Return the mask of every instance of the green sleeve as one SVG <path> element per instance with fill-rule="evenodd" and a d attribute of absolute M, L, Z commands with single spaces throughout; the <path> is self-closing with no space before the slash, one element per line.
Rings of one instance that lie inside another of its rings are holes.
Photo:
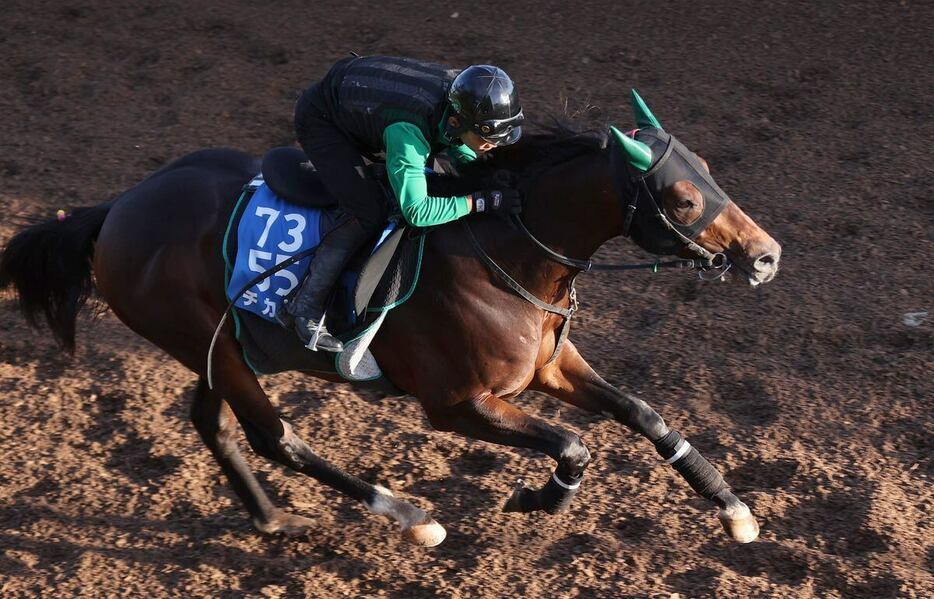
<path fill-rule="evenodd" d="M 476 159 L 476 154 L 465 144 L 448 147 L 447 154 L 459 165 L 469 163 Z"/>
<path fill-rule="evenodd" d="M 386 150 L 386 159 L 387 171 L 390 183 L 399 201 L 402 213 L 407 222 L 414 226 L 422 227 L 442 224 L 467 215 L 469 211 L 468 202 L 466 196 L 448 197 L 435 197 L 427 195 L 427 181 L 425 175 L 425 167 L 430 154 L 430 146 L 416 126 L 406 122 L 399 122 L 391 125 L 385 129 L 383 137 Z"/>

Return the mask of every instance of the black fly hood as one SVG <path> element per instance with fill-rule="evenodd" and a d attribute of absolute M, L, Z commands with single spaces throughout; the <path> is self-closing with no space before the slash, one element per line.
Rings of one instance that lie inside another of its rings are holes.
<path fill-rule="evenodd" d="M 730 200 L 705 169 L 698 157 L 673 136 L 660 129 L 641 129 L 637 133 L 634 138 L 647 144 L 652 150 L 653 156 L 660 156 L 649 171 L 636 178 L 643 182 L 655 200 L 660 198 L 664 189 L 680 180 L 687 180 L 694 184 L 702 194 L 704 199 L 703 214 L 688 226 L 671 219 L 672 226 L 688 238 L 694 239 L 712 223 Z"/>
<path fill-rule="evenodd" d="M 611 132 L 616 142 L 611 148 L 613 164 L 621 189 L 630 199 L 624 210 L 624 236 L 630 236 L 641 248 L 658 255 L 675 255 L 685 246 L 702 257 L 713 259 L 713 255 L 693 241 L 716 219 L 730 201 L 729 197 L 716 183 L 706 170 L 698 156 L 662 128 L 633 89 L 633 106 L 640 128 L 630 137 L 611 126 Z M 668 212 L 662 200 L 664 191 L 678 181 L 690 181 L 703 196 L 702 213 L 690 223 L 681 222 Z"/>

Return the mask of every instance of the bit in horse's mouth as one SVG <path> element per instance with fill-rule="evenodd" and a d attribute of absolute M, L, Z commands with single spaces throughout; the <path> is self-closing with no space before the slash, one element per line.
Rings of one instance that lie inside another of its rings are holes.
<path fill-rule="evenodd" d="M 731 272 L 725 273 L 724 279 L 726 279 L 733 275 L 736 281 L 741 283 L 744 277 L 746 281 L 752 287 L 757 287 L 771 279 L 772 278 L 767 278 L 764 280 L 760 280 L 755 272 L 750 270 L 743 265 L 740 261 L 730 258 L 731 264 L 732 265 Z"/>

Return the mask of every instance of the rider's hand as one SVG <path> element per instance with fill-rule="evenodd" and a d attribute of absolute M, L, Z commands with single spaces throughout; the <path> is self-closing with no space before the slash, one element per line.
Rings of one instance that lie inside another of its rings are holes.
<path fill-rule="evenodd" d="M 522 198 L 519 190 L 506 188 L 501 190 L 486 189 L 469 194 L 473 204 L 473 212 L 493 214 L 502 218 L 507 219 L 512 215 L 518 215 L 522 210 Z"/>

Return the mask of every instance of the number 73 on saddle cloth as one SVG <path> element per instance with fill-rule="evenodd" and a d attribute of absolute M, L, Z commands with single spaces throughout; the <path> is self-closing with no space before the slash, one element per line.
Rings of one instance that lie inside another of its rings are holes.
<path fill-rule="evenodd" d="M 318 245 L 321 238 L 322 210 L 289 204 L 275 193 L 258 177 L 250 183 L 249 188 L 255 188 L 248 198 L 242 197 L 239 202 L 248 201 L 237 226 L 236 257 L 226 291 L 228 299 L 233 300 L 236 293 L 259 274 L 287 260 L 297 254 Z M 273 321 L 284 300 L 298 285 L 304 276 L 312 257 L 308 256 L 276 272 L 244 292 L 233 304 L 238 308 L 252 312 L 267 320 Z"/>

